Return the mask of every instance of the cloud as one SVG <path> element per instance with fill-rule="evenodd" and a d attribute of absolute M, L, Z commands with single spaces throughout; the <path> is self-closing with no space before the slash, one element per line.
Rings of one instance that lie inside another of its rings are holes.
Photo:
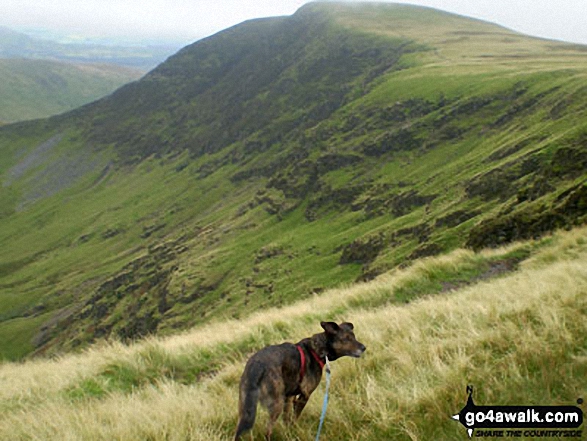
<path fill-rule="evenodd" d="M 251 18 L 292 14 L 309 0 L 173 0 L 76 0 L 1 0 L 0 5 L 0 24 L 16 29 L 29 28 L 39 28 L 94 37 L 114 37 L 130 39 L 162 39 L 178 41 L 192 41 Z M 583 23 L 587 13 L 587 0 L 564 0 L 557 2 L 550 0 L 399 0 L 405 3 L 424 5 L 494 22 L 524 33 L 551 38 L 587 43 L 587 28 Z"/>
<path fill-rule="evenodd" d="M 0 24 L 15 28 L 43 28 L 81 34 L 94 37 L 108 37 L 186 39 L 197 39 L 248 19 L 262 16 L 287 15 L 291 14 L 305 2 L 297 0 L 261 0 L 245 2 L 241 0 L 176 0 L 172 2 L 165 0 L 46 0 L 42 2 L 35 0 L 3 0 L 0 4 Z"/>

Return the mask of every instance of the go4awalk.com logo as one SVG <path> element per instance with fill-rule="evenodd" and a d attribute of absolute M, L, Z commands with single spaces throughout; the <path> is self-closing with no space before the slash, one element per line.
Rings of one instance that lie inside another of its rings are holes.
<path fill-rule="evenodd" d="M 470 439 L 475 433 L 475 437 L 498 437 L 561 438 L 581 438 L 582 432 L 579 428 L 583 422 L 583 411 L 576 406 L 478 406 L 472 401 L 473 387 L 467 385 L 468 401 L 458 414 L 451 416 L 454 420 L 458 421 L 466 428 Z M 582 399 L 578 399 L 578 404 L 582 404 Z"/>

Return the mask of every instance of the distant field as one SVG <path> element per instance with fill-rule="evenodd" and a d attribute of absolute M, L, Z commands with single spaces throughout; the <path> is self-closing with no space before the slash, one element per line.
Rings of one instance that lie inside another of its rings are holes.
<path fill-rule="evenodd" d="M 465 428 L 450 418 L 466 404 L 466 384 L 475 385 L 477 405 L 574 405 L 578 397 L 587 397 L 587 227 L 549 237 L 477 254 L 460 249 L 440 258 L 427 258 L 406 269 L 392 271 L 371 282 L 326 292 L 288 307 L 267 309 L 242 320 L 219 320 L 170 338 L 152 338 L 130 347 L 108 342 L 76 355 L 14 364 L 0 364 L 0 439 L 15 440 L 108 440 L 131 441 L 228 440 L 232 437 L 237 415 L 238 382 L 247 356 L 264 345 L 297 340 L 321 331 L 318 321 L 327 319 L 353 321 L 357 337 L 369 348 L 361 359 L 341 359 L 333 363 L 331 397 L 323 433 L 323 439 L 350 440 L 466 440 Z M 319 418 L 324 387 L 322 383 L 296 426 L 288 429 L 281 421 L 277 426 L 275 440 L 313 440 Z M 259 411 L 253 439 L 261 439 L 267 413 Z"/>
<path fill-rule="evenodd" d="M 145 72 L 155 67 L 180 48 L 183 44 L 167 42 L 159 44 L 137 43 L 129 46 L 108 44 L 101 44 L 88 42 L 80 43 L 71 42 L 67 43 L 61 43 L 54 40 L 60 38 L 40 29 L 40 38 L 32 36 L 27 33 L 18 32 L 6 27 L 0 26 L 0 59 L 52 60 L 69 63 L 83 63 L 108 64 L 133 68 Z"/>
<path fill-rule="evenodd" d="M 14 59 L 0 59 L 0 122 L 7 123 L 45 117 L 68 111 L 110 94 L 119 87 L 142 76 L 144 72 L 134 69 L 111 65 L 74 64 L 70 63 L 36 60 Z"/>

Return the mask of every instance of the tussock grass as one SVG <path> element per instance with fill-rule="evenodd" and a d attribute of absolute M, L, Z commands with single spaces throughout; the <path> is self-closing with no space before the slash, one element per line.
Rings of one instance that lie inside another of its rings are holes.
<path fill-rule="evenodd" d="M 0 364 L 0 440 L 197 440 L 230 439 L 235 426 L 238 383 L 246 356 L 263 345 L 287 340 L 295 341 L 319 331 L 319 319 L 344 319 L 354 322 L 357 336 L 369 348 L 362 359 L 344 359 L 334 362 L 331 397 L 323 438 L 343 440 L 397 439 L 402 440 L 465 439 L 464 429 L 449 418 L 465 404 L 465 385 L 474 384 L 477 404 L 572 404 L 587 393 L 587 231 L 586 227 L 531 243 L 476 254 L 460 250 L 446 256 L 422 260 L 407 269 L 397 270 L 368 283 L 326 292 L 297 305 L 258 312 L 246 319 L 219 321 L 167 339 L 151 339 L 128 347 L 114 342 L 96 346 L 83 353 L 55 359 Z M 489 262 L 521 254 L 532 255 L 519 265 L 519 269 L 496 278 L 472 278 L 474 283 L 449 290 L 425 292 L 430 283 Z M 321 408 L 322 385 L 312 399 L 297 425 L 291 429 L 280 423 L 274 436 L 279 440 L 313 439 Z M 421 292 L 407 304 L 394 298 L 395 291 L 420 280 Z M 253 438 L 260 440 L 267 415 L 260 411 Z"/>

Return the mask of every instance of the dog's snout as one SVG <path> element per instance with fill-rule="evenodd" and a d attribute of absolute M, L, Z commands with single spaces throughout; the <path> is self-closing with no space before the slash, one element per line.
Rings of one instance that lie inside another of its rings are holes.
<path fill-rule="evenodd" d="M 357 357 L 357 358 L 362 356 L 361 355 L 365 352 L 366 348 L 366 346 L 359 342 L 357 342 L 357 345 L 355 350 L 353 351 L 352 356 Z"/>

